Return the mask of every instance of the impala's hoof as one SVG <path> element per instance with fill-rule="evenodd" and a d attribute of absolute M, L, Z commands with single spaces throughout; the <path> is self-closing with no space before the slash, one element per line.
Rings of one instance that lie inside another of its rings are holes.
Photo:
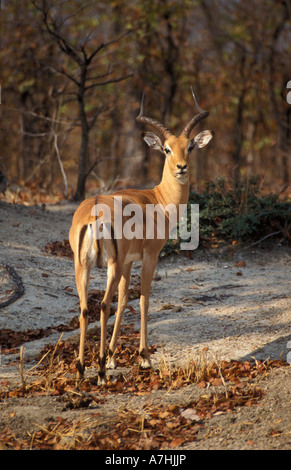
<path fill-rule="evenodd" d="M 101 386 L 106 385 L 106 376 L 105 374 L 101 374 L 101 376 L 99 373 L 98 378 L 98 383 L 97 381 L 98 386 Z"/>
<path fill-rule="evenodd" d="M 149 357 L 147 351 L 143 349 L 143 350 L 139 352 L 140 358 L 141 358 L 140 363 L 140 367 L 144 369 L 148 369 L 151 368 L 151 362 Z"/>
<path fill-rule="evenodd" d="M 101 357 L 99 355 L 98 363 L 99 367 L 98 376 L 98 385 L 105 385 L 106 383 L 106 374 L 105 370 L 106 366 L 106 357 L 105 355 Z"/>
<path fill-rule="evenodd" d="M 111 357 L 111 358 L 109 357 L 107 362 L 106 364 L 106 368 L 109 369 L 116 369 L 117 365 L 117 362 L 115 357 Z"/>
<path fill-rule="evenodd" d="M 141 368 L 144 369 L 149 369 L 153 366 L 151 366 L 151 362 L 149 358 L 141 358 L 140 365 Z"/>
<path fill-rule="evenodd" d="M 77 372 L 77 380 L 81 380 L 83 378 L 85 369 L 85 365 L 81 363 L 80 359 L 78 359 L 76 364 Z"/>

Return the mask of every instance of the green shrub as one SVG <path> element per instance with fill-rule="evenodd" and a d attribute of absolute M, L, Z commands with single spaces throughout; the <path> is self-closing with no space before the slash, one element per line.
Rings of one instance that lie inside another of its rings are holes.
<path fill-rule="evenodd" d="M 241 179 L 237 185 L 228 183 L 225 178 L 220 177 L 215 180 L 207 184 L 203 193 L 198 193 L 194 191 L 190 190 L 189 204 L 199 204 L 199 230 L 200 244 L 209 243 L 214 237 L 226 240 L 251 241 L 253 242 L 259 240 L 263 237 L 278 232 L 278 236 L 284 239 L 286 243 L 290 243 L 291 239 L 291 200 L 286 199 L 282 200 L 279 195 L 273 193 L 264 195 L 261 191 L 260 178 L 255 176 L 245 179 Z M 179 240 L 172 241 L 170 239 L 167 243 L 163 252 L 166 253 L 179 250 Z"/>

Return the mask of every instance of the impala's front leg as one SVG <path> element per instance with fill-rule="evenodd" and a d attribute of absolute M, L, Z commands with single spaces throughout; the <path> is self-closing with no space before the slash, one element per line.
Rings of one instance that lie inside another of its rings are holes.
<path fill-rule="evenodd" d="M 104 300 L 101 303 L 100 324 L 101 328 L 100 349 L 98 361 L 99 368 L 98 375 L 98 384 L 101 385 L 106 383 L 105 377 L 106 349 L 106 341 L 107 323 L 109 315 L 110 304 L 110 302 L 108 306 Z"/>
<path fill-rule="evenodd" d="M 144 258 L 142 267 L 141 278 L 141 295 L 140 299 L 141 321 L 141 326 L 140 345 L 139 354 L 141 357 L 141 362 L 140 364 L 142 368 L 151 368 L 151 363 L 148 352 L 147 339 L 148 312 L 150 292 L 153 274 L 157 263 L 157 257 L 152 255 L 147 254 Z"/>
<path fill-rule="evenodd" d="M 118 287 L 118 306 L 116 314 L 116 317 L 113 334 L 111 340 L 109 348 L 109 355 L 106 367 L 109 369 L 115 369 L 116 365 L 116 359 L 115 354 L 117 342 L 118 337 L 121 325 L 122 317 L 124 311 L 127 305 L 128 299 L 128 290 L 129 286 L 132 263 L 129 263 L 123 267 L 123 271 Z"/>

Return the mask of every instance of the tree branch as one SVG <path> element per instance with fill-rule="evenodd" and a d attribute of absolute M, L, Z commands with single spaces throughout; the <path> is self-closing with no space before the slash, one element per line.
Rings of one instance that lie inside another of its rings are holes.
<path fill-rule="evenodd" d="M 68 196 L 68 183 L 66 173 L 65 173 L 62 161 L 60 157 L 60 154 L 57 139 L 57 135 L 54 131 L 54 145 L 56 153 L 56 154 L 59 164 L 64 181 L 65 185 L 65 190 L 64 195 L 66 200 Z"/>
<path fill-rule="evenodd" d="M 100 50 L 106 47 L 119 41 L 128 35 L 132 33 L 132 30 L 128 30 L 130 31 L 127 31 L 120 36 L 110 41 L 103 43 L 102 43 L 97 47 L 95 51 L 94 50 L 88 58 L 88 62 L 89 64 L 92 60 Z"/>
<path fill-rule="evenodd" d="M 83 63 L 81 58 L 78 54 L 74 47 L 67 41 L 65 37 L 58 33 L 58 29 L 59 29 L 56 25 L 55 21 L 49 24 L 49 8 L 45 8 L 46 6 L 46 1 L 44 1 L 41 8 L 37 3 L 36 0 L 33 0 L 33 4 L 37 10 L 41 12 L 43 16 L 43 21 L 47 32 L 54 37 L 55 37 L 58 43 L 61 50 L 72 57 L 78 64 L 80 67 Z"/>
<path fill-rule="evenodd" d="M 90 130 L 92 129 L 98 117 L 102 112 L 105 106 L 105 104 L 103 104 L 95 113 L 89 125 Z"/>
<path fill-rule="evenodd" d="M 55 69 L 55 71 L 60 73 L 64 75 L 70 80 L 77 85 L 78 88 L 80 86 L 80 82 L 79 82 L 70 74 L 63 69 Z"/>
<path fill-rule="evenodd" d="M 132 73 L 115 79 L 109 79 L 106 81 L 96 83 L 88 86 L 83 89 L 86 91 L 95 87 L 103 86 L 108 84 L 115 83 L 125 80 L 132 77 L 134 74 Z"/>

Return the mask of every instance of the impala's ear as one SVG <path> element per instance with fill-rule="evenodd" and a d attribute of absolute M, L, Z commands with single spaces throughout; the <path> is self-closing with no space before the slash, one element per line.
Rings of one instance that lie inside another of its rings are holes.
<path fill-rule="evenodd" d="M 151 148 L 159 150 L 162 152 L 163 152 L 163 147 L 161 139 L 155 134 L 150 132 L 147 133 L 142 136 L 145 141 Z"/>
<path fill-rule="evenodd" d="M 214 131 L 209 130 L 205 130 L 198 134 L 194 139 L 195 146 L 199 148 L 206 146 L 213 137 L 215 133 L 214 132 Z"/>

